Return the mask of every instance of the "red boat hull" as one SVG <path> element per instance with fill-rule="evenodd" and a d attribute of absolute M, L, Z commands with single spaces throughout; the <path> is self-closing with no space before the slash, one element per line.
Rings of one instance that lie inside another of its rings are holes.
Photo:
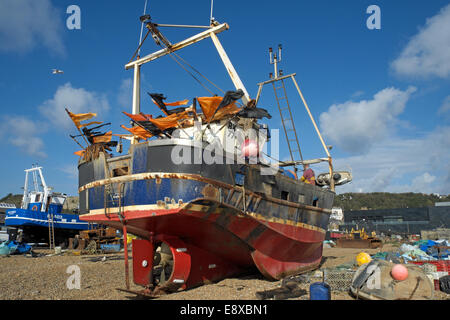
<path fill-rule="evenodd" d="M 174 268 L 168 283 L 171 288 L 187 288 L 238 274 L 255 267 L 267 278 L 277 280 L 287 276 L 315 269 L 320 263 L 322 256 L 322 244 L 325 237 L 325 230 L 300 223 L 290 224 L 281 221 L 267 221 L 255 214 L 245 214 L 235 209 L 221 206 L 205 205 L 190 203 L 174 209 L 162 209 L 151 206 L 137 206 L 131 210 L 125 210 L 122 214 L 122 222 L 117 214 L 105 214 L 103 210 L 97 210 L 81 217 L 82 220 L 104 224 L 120 229 L 124 220 L 128 232 L 149 240 L 133 241 L 133 267 L 134 283 L 146 286 L 150 285 L 149 276 L 153 258 L 153 251 L 156 243 L 165 242 L 171 248 L 174 259 Z M 180 285 L 174 285 L 174 281 Z"/>

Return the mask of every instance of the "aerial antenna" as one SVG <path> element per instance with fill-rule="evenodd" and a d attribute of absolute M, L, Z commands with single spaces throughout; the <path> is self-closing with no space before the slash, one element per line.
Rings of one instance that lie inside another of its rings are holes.
<path fill-rule="evenodd" d="M 142 37 L 143 33 L 144 22 L 142 20 L 141 25 L 141 29 L 140 36 L 139 45 L 140 45 L 142 41 Z M 145 3 L 143 15 L 145 15 L 146 14 L 147 2 L 149 0 L 146 0 Z M 140 55 L 140 48 L 139 46 L 138 53 L 138 58 Z"/>
<path fill-rule="evenodd" d="M 211 0 L 211 6 L 210 21 L 211 26 L 215 20 L 213 16 L 213 10 L 214 0 Z"/>
<path fill-rule="evenodd" d="M 269 56 L 270 64 L 273 64 L 274 66 L 274 74 L 270 73 L 270 78 L 272 79 L 273 75 L 276 80 L 279 76 L 282 76 L 283 74 L 282 70 L 278 71 L 278 62 L 279 64 L 282 60 L 281 55 L 282 57 L 282 46 L 280 43 L 278 46 L 278 54 L 273 52 L 273 48 L 269 48 Z"/>

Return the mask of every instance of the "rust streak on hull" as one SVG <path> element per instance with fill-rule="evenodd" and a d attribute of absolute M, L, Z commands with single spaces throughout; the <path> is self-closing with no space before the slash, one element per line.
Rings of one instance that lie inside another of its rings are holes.
<path fill-rule="evenodd" d="M 272 202 L 286 206 L 331 214 L 331 210 L 323 208 L 306 205 L 276 198 L 263 194 L 255 193 L 248 190 L 243 190 L 243 187 L 234 186 L 215 180 L 203 177 L 201 175 L 193 174 L 165 173 L 142 173 L 117 177 L 94 181 L 79 188 L 80 193 L 84 191 L 95 187 L 142 180 L 155 180 L 157 181 L 161 179 L 181 179 L 198 181 L 207 183 L 230 190 L 237 190 L 245 193 L 246 196 L 250 195 L 258 199 L 265 199 Z"/>

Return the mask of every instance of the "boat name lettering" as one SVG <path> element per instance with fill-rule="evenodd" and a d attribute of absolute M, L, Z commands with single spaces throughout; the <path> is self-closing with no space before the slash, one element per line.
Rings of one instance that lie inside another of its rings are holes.
<path fill-rule="evenodd" d="M 63 215 L 53 215 L 53 218 L 60 219 L 64 218 L 61 216 Z M 51 216 L 48 214 L 47 217 L 48 218 Z"/>

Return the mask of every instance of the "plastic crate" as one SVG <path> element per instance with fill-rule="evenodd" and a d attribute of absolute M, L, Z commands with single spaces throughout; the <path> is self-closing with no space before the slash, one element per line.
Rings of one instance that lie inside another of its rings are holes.
<path fill-rule="evenodd" d="M 422 261 L 408 261 L 408 263 L 417 264 L 415 265 L 431 264 L 435 265 L 437 267 L 437 271 L 440 272 L 450 272 L 450 260 L 438 260 L 432 261 L 434 260 L 426 261 L 428 260 L 424 260 Z"/>
<path fill-rule="evenodd" d="M 432 272 L 430 273 L 433 277 L 434 287 L 436 291 L 440 291 L 439 279 L 443 276 L 448 275 L 450 274 L 450 260 L 434 260 L 436 261 L 431 260 L 431 261 L 426 260 L 424 261 L 409 261 L 408 263 L 419 265 L 421 266 L 425 264 L 431 264 L 435 266 L 436 266 L 436 272 Z"/>
<path fill-rule="evenodd" d="M 436 291 L 440 291 L 439 279 L 435 279 L 433 280 L 434 284 L 434 287 Z"/>

